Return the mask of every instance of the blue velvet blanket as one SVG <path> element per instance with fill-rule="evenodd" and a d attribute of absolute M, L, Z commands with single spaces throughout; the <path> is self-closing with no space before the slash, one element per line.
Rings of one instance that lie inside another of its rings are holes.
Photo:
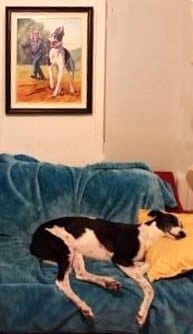
<path fill-rule="evenodd" d="M 114 222 L 135 223 L 137 218 L 137 212 L 139 208 L 147 208 L 162 209 L 166 206 L 175 207 L 176 203 L 170 187 L 154 174 L 146 164 L 138 162 L 134 163 L 100 163 L 77 168 L 41 162 L 30 156 L 1 154 L 0 159 L 0 331 L 5 332 L 39 333 L 44 332 L 89 333 L 119 332 L 130 333 L 169 334 L 193 334 L 193 321 L 191 308 L 193 299 L 193 275 L 189 273 L 183 277 L 154 283 L 156 297 L 153 302 L 147 322 L 143 329 L 139 329 L 135 319 L 136 313 L 142 298 L 142 293 L 137 285 L 109 263 L 92 261 L 86 261 L 87 269 L 95 273 L 109 275 L 122 282 L 123 289 L 118 293 L 113 293 L 94 285 L 78 281 L 72 275 L 71 282 L 74 290 L 92 307 L 95 314 L 95 320 L 84 320 L 77 309 L 56 287 L 54 283 L 58 266 L 46 263 L 41 263 L 29 253 L 29 247 L 32 234 L 39 225 L 46 221 L 57 217 L 79 215 L 105 218 Z"/>

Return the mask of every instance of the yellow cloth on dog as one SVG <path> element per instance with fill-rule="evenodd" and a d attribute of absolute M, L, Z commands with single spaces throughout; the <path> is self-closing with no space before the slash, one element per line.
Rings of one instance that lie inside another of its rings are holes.
<path fill-rule="evenodd" d="M 186 237 L 182 239 L 176 240 L 165 237 L 161 238 L 150 247 L 147 252 L 146 257 L 147 262 L 150 264 L 150 267 L 147 274 L 151 282 L 162 278 L 166 278 L 173 277 L 189 270 L 193 270 L 193 213 L 183 213 L 179 214 L 173 213 L 179 218 L 182 223 L 184 230 L 186 233 Z M 148 210 L 140 210 L 138 217 L 138 222 L 143 223 L 151 219 L 148 215 Z"/>

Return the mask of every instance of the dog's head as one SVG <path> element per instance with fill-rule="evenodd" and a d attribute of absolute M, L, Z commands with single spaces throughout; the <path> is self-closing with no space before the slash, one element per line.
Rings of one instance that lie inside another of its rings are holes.
<path fill-rule="evenodd" d="M 183 227 L 179 219 L 174 215 L 173 214 L 155 210 L 153 210 L 148 213 L 148 215 L 153 218 L 150 221 L 146 222 L 147 225 L 156 224 L 156 227 L 162 231 L 166 236 L 176 239 L 180 239 L 185 237 L 186 235 L 184 231 L 183 232 Z"/>
<path fill-rule="evenodd" d="M 62 40 L 65 33 L 64 32 L 64 27 L 62 26 L 57 28 L 55 28 L 57 29 L 53 32 L 48 40 L 49 46 L 51 48 L 56 48 L 60 46 L 61 44 L 62 46 Z"/>

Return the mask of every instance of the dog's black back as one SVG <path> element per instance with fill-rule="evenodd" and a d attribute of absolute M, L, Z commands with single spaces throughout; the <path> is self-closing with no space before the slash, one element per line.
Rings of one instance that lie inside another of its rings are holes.
<path fill-rule="evenodd" d="M 85 233 L 87 229 L 91 230 L 102 245 L 110 252 L 112 252 L 112 261 L 115 263 L 128 266 L 132 264 L 132 260 L 136 255 L 139 249 L 139 244 L 138 237 L 139 231 L 137 225 L 117 223 L 113 223 L 102 219 L 92 219 L 85 217 L 66 217 L 50 221 L 43 224 L 37 229 L 32 238 L 32 242 L 30 248 L 32 254 L 40 258 L 47 260 L 57 261 L 58 251 L 60 254 L 62 247 L 65 254 L 68 248 L 62 240 L 48 232 L 45 228 L 51 228 L 56 225 L 62 227 L 76 239 L 80 238 Z M 57 250 L 60 249 L 60 252 Z"/>

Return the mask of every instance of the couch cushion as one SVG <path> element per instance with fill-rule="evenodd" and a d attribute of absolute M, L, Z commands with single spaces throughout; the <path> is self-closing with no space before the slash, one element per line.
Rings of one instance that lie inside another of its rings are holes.
<path fill-rule="evenodd" d="M 146 255 L 146 259 L 150 266 L 148 272 L 148 276 L 151 281 L 166 278 L 170 278 L 184 273 L 188 271 L 193 270 L 193 214 L 189 213 L 177 213 L 173 212 L 179 218 L 182 223 L 187 236 L 184 238 L 179 240 L 175 240 L 170 238 L 164 237 L 160 239 L 149 248 Z M 140 210 L 138 217 L 139 222 L 142 223 L 148 220 L 148 210 Z"/>

